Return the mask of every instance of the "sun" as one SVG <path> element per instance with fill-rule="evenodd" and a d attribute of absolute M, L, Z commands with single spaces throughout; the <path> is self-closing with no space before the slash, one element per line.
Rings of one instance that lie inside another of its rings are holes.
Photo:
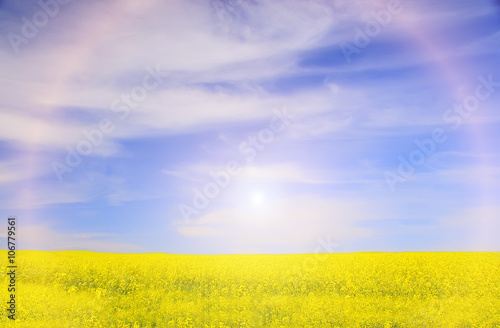
<path fill-rule="evenodd" d="M 265 196 L 263 193 L 259 192 L 255 192 L 251 195 L 251 199 L 250 199 L 252 204 L 258 206 L 256 205 L 261 205 L 265 200 Z"/>

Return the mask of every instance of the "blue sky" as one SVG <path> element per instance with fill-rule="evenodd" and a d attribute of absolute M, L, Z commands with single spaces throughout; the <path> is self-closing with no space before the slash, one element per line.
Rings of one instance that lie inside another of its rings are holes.
<path fill-rule="evenodd" d="M 301 1 L 297 0 L 81 1 L 0 1 L 0 217 L 5 217 L 1 238 L 4 245 L 7 216 L 18 217 L 20 249 L 64 250 L 79 249 L 108 252 L 159 252 L 193 254 L 348 252 L 359 251 L 433 251 L 500 250 L 499 232 L 500 132 L 500 23 L 500 9 L 497 1 Z"/>

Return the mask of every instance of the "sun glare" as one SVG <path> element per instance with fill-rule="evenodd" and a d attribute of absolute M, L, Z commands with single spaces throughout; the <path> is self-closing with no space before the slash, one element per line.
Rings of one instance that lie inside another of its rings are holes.
<path fill-rule="evenodd" d="M 256 205 L 260 205 L 264 202 L 265 198 L 263 194 L 259 192 L 256 192 L 251 195 L 251 200 L 252 204 Z"/>

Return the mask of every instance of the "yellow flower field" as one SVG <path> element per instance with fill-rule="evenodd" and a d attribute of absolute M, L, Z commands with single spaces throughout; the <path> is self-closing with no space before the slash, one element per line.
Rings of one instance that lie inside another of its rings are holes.
<path fill-rule="evenodd" d="M 106 327 L 319 327 L 500 327 L 500 253 L 374 253 L 279 255 L 240 255 L 206 256 L 156 254 L 114 254 L 77 251 L 58 252 L 20 251 L 17 255 L 17 312 L 16 327 Z M 3 304 L 8 300 L 8 278 L 4 273 L 1 296 Z M 2 327 L 15 326 L 8 320 L 5 304 L 0 321 Z M 2 271 L 6 272 L 7 254 L 3 251 Z"/>

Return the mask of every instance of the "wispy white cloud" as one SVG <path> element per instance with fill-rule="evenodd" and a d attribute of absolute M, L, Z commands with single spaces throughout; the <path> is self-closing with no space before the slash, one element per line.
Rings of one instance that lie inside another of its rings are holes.
<path fill-rule="evenodd" d="M 328 235 L 339 242 L 345 242 L 372 237 L 375 232 L 362 226 L 362 222 L 383 217 L 383 213 L 366 210 L 355 201 L 343 201 L 308 195 L 299 195 L 293 197 L 276 200 L 268 203 L 259 204 L 241 205 L 214 211 L 205 215 L 189 224 L 179 223 L 177 229 L 180 234 L 188 237 L 205 238 L 212 240 L 216 238 L 223 243 L 227 241 L 248 246 L 269 245 L 304 245 L 320 236 Z"/>
<path fill-rule="evenodd" d="M 147 251 L 144 247 L 130 243 L 122 241 L 119 236 L 113 234 L 101 233 L 82 233 L 74 234 L 61 232 L 48 225 L 24 225 L 19 227 L 17 235 L 19 240 L 23 242 L 18 245 L 25 250 L 45 250 L 49 251 L 64 250 L 84 250 L 100 252 L 118 252 L 122 253 L 131 252 L 143 252 Z M 1 240 L 6 238 L 0 237 Z"/>
<path fill-rule="evenodd" d="M 338 2 L 334 4 L 294 1 L 272 1 L 259 3 L 214 1 L 211 8 L 208 3 L 172 1 L 167 4 L 156 2 L 136 4 L 130 1 L 123 3 L 111 2 L 97 6 L 81 5 L 71 7 L 47 29 L 43 42 L 33 44 L 20 61 L 7 48 L 0 52 L 0 57 L 4 67 L 1 83 L 5 96 L 0 107 L 6 126 L 23 126 L 34 132 L 29 134 L 6 130 L 0 137 L 4 139 L 62 147 L 65 143 L 78 141 L 84 125 L 70 126 L 58 123 L 51 118 L 63 115 L 66 107 L 78 107 L 101 116 L 114 116 L 110 109 L 112 102 L 140 82 L 146 66 L 159 66 L 165 74 L 163 87 L 150 93 L 126 122 L 122 122 L 110 138 L 128 138 L 144 134 L 171 133 L 222 123 L 261 119 L 274 107 L 286 105 L 295 107 L 302 114 L 301 121 L 302 128 L 315 134 L 328 133 L 350 125 L 359 115 L 374 114 L 368 107 L 362 112 L 339 116 L 319 117 L 318 113 L 338 112 L 354 99 L 359 103 L 360 91 L 357 96 L 340 84 L 343 101 L 336 101 L 339 97 L 326 92 L 309 92 L 280 96 L 245 90 L 245 82 L 291 76 L 308 71 L 297 65 L 299 52 L 350 40 L 353 36 L 352 27 L 366 19 L 374 19 L 369 15 L 372 10 L 385 8 L 385 2 Z M 377 108 L 372 126 L 396 125 L 402 122 L 416 122 L 407 118 L 408 114 L 389 106 L 384 112 Z M 236 95 L 222 89 L 214 91 L 203 88 L 199 83 L 236 83 Z M 407 23 L 414 14 L 416 23 L 426 19 L 436 23 L 439 19 L 419 13 L 412 7 L 403 14 Z M 92 24 L 76 11 L 77 7 L 94 18 Z M 384 35 L 396 30 L 401 22 L 394 20 Z M 438 11 L 435 15 L 451 19 L 457 15 Z M 369 69 L 362 64 L 349 67 L 350 71 Z M 71 28 L 56 29 L 71 20 L 75 20 Z M 14 114 L 6 108 L 22 109 L 24 115 Z M 137 17 L 148 14 L 147 24 Z M 75 33 L 79 39 L 73 42 Z M 40 114 L 40 109 L 48 115 Z"/>
<path fill-rule="evenodd" d="M 25 159 L 17 158 L 12 159 L 0 161 L 0 185 L 11 183 L 16 183 L 24 180 L 28 180 L 37 178 L 42 175 L 46 174 L 46 168 L 35 165 L 32 164 Z M 30 161 L 34 161 L 36 158 L 29 158 Z"/>
<path fill-rule="evenodd" d="M 0 208 L 30 209 L 34 209 L 56 204 L 70 204 L 89 201 L 94 199 L 95 195 L 87 186 L 73 184 L 59 186 L 40 184 L 35 185 L 25 185 L 21 187 L 17 186 L 8 194 L 4 194 L 4 196 L 0 202 Z"/>
<path fill-rule="evenodd" d="M 452 216 L 442 217 L 439 222 L 449 230 L 458 230 L 466 233 L 464 239 L 459 241 L 464 249 L 479 251 L 500 251 L 500 242 L 498 238 L 498 232 L 500 229 L 500 207 L 496 205 L 487 204 L 478 206 L 464 208 L 455 210 Z"/>

